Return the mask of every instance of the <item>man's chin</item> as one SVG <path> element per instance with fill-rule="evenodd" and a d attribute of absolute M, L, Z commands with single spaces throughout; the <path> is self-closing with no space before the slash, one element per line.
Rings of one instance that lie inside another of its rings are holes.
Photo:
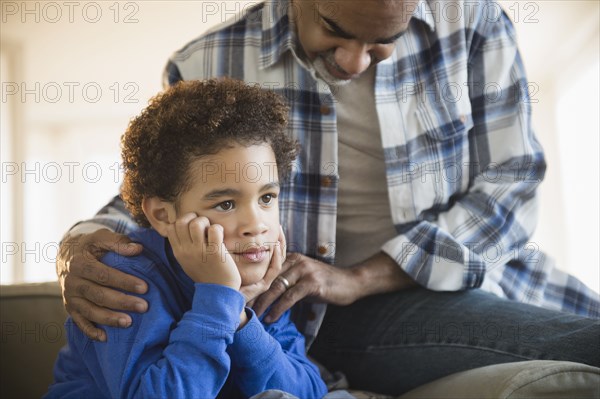
<path fill-rule="evenodd" d="M 313 61 L 313 67 L 315 70 L 317 75 L 330 86 L 342 86 L 350 83 L 352 79 L 342 79 L 335 76 L 328 70 L 326 63 L 320 55 Z"/>

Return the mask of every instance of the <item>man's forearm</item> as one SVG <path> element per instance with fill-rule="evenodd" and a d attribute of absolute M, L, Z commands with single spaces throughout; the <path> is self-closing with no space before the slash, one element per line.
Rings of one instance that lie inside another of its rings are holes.
<path fill-rule="evenodd" d="M 116 196 L 107 204 L 91 219 L 80 222 L 70 228 L 66 235 L 73 236 L 79 234 L 88 234 L 103 228 L 107 228 L 111 231 L 123 234 L 127 234 L 136 229 L 137 225 L 130 214 L 125 207 L 119 196 Z"/>
<path fill-rule="evenodd" d="M 372 295 L 397 291 L 418 285 L 415 281 L 409 277 L 393 259 L 383 252 L 378 253 L 351 268 L 357 288 L 358 295 L 356 299 Z"/>

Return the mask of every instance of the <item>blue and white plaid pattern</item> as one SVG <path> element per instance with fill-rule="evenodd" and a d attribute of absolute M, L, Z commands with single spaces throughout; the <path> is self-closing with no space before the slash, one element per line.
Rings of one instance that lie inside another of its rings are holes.
<path fill-rule="evenodd" d="M 546 167 L 542 150 L 532 131 L 528 87 L 511 22 L 493 1 L 457 2 L 461 17 L 450 20 L 443 1 L 421 1 L 413 15 L 407 33 L 400 38 L 391 57 L 377 65 L 375 87 L 376 106 L 384 149 L 392 216 L 398 235 L 381 248 L 421 285 L 434 290 L 457 290 L 479 287 L 514 300 L 600 318 L 599 296 L 577 280 L 554 268 L 552 262 L 529 240 L 536 224 L 536 189 L 543 178 Z M 288 0 L 282 0 L 258 5 L 196 39 L 172 56 L 165 71 L 165 83 L 222 76 L 230 76 L 271 89 L 287 98 L 290 106 L 289 133 L 301 142 L 302 150 L 290 180 L 283 185 L 280 205 L 283 225 L 287 235 L 288 249 L 331 263 L 335 260 L 337 185 L 337 140 L 335 100 L 330 87 L 316 78 L 314 72 L 298 57 L 293 27 L 288 16 Z M 325 307 L 321 306 L 304 327 L 309 336 L 316 333 Z M 123 232 L 134 228 L 131 222 Z"/>

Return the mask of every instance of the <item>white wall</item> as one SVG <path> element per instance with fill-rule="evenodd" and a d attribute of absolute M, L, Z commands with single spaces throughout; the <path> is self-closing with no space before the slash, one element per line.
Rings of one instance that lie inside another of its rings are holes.
<path fill-rule="evenodd" d="M 56 248 L 62 234 L 76 221 L 90 216 L 118 191 L 119 180 L 114 164 L 119 161 L 119 139 L 129 119 L 143 108 L 148 98 L 161 89 L 161 74 L 167 58 L 174 51 L 213 25 L 255 2 L 247 1 L 125 1 L 41 2 L 1 1 L 2 79 L 2 255 L 1 282 L 53 280 Z M 535 96 L 534 121 L 538 136 L 546 151 L 549 164 L 547 178 L 541 189 L 541 221 L 533 240 L 556 259 L 559 266 L 577 275 L 597 290 L 600 283 L 598 249 L 598 138 L 597 111 L 590 122 L 584 119 L 592 113 L 581 104 L 559 105 L 561 100 L 589 66 L 597 65 L 599 57 L 598 32 L 598 1 L 501 1 L 515 23 L 530 81 L 536 83 L 539 89 Z M 598 81 L 585 80 L 589 97 L 585 102 L 591 107 L 600 90 Z M 19 169 L 13 176 L 10 162 L 15 162 Z M 581 122 L 578 126 L 565 124 L 565 120 Z M 23 166 L 34 172 L 23 174 Z"/>
<path fill-rule="evenodd" d="M 55 279 L 54 264 L 58 242 L 65 231 L 75 222 L 91 216 L 117 192 L 120 180 L 116 163 L 120 161 L 119 139 L 130 118 L 138 114 L 149 98 L 162 88 L 162 71 L 170 54 L 207 29 L 251 3 L 247 1 L 220 3 L 202 1 L 138 1 L 134 2 L 92 1 L 75 2 L 1 1 L 2 21 L 1 35 L 3 59 L 12 65 L 2 68 L 2 211 L 2 283 Z M 9 202 L 15 196 L 17 204 Z"/>
<path fill-rule="evenodd" d="M 515 24 L 521 51 L 530 81 L 538 90 L 532 98 L 537 101 L 532 105 L 534 128 L 546 154 L 548 165 L 547 175 L 540 189 L 540 222 L 532 240 L 556 260 L 557 266 L 577 276 L 598 292 L 600 288 L 599 223 L 600 192 L 599 139 L 600 132 L 598 114 L 600 94 L 599 72 L 600 48 L 600 3 L 596 1 L 499 1 Z"/>

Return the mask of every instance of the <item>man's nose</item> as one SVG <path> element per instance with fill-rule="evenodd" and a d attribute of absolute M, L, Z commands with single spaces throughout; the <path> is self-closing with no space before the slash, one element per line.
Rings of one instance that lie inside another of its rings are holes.
<path fill-rule="evenodd" d="M 349 41 L 343 46 L 338 47 L 335 52 L 335 61 L 339 67 L 343 69 L 348 75 L 357 75 L 362 73 L 372 64 L 372 56 L 370 52 L 370 46 L 353 40 Z"/>

